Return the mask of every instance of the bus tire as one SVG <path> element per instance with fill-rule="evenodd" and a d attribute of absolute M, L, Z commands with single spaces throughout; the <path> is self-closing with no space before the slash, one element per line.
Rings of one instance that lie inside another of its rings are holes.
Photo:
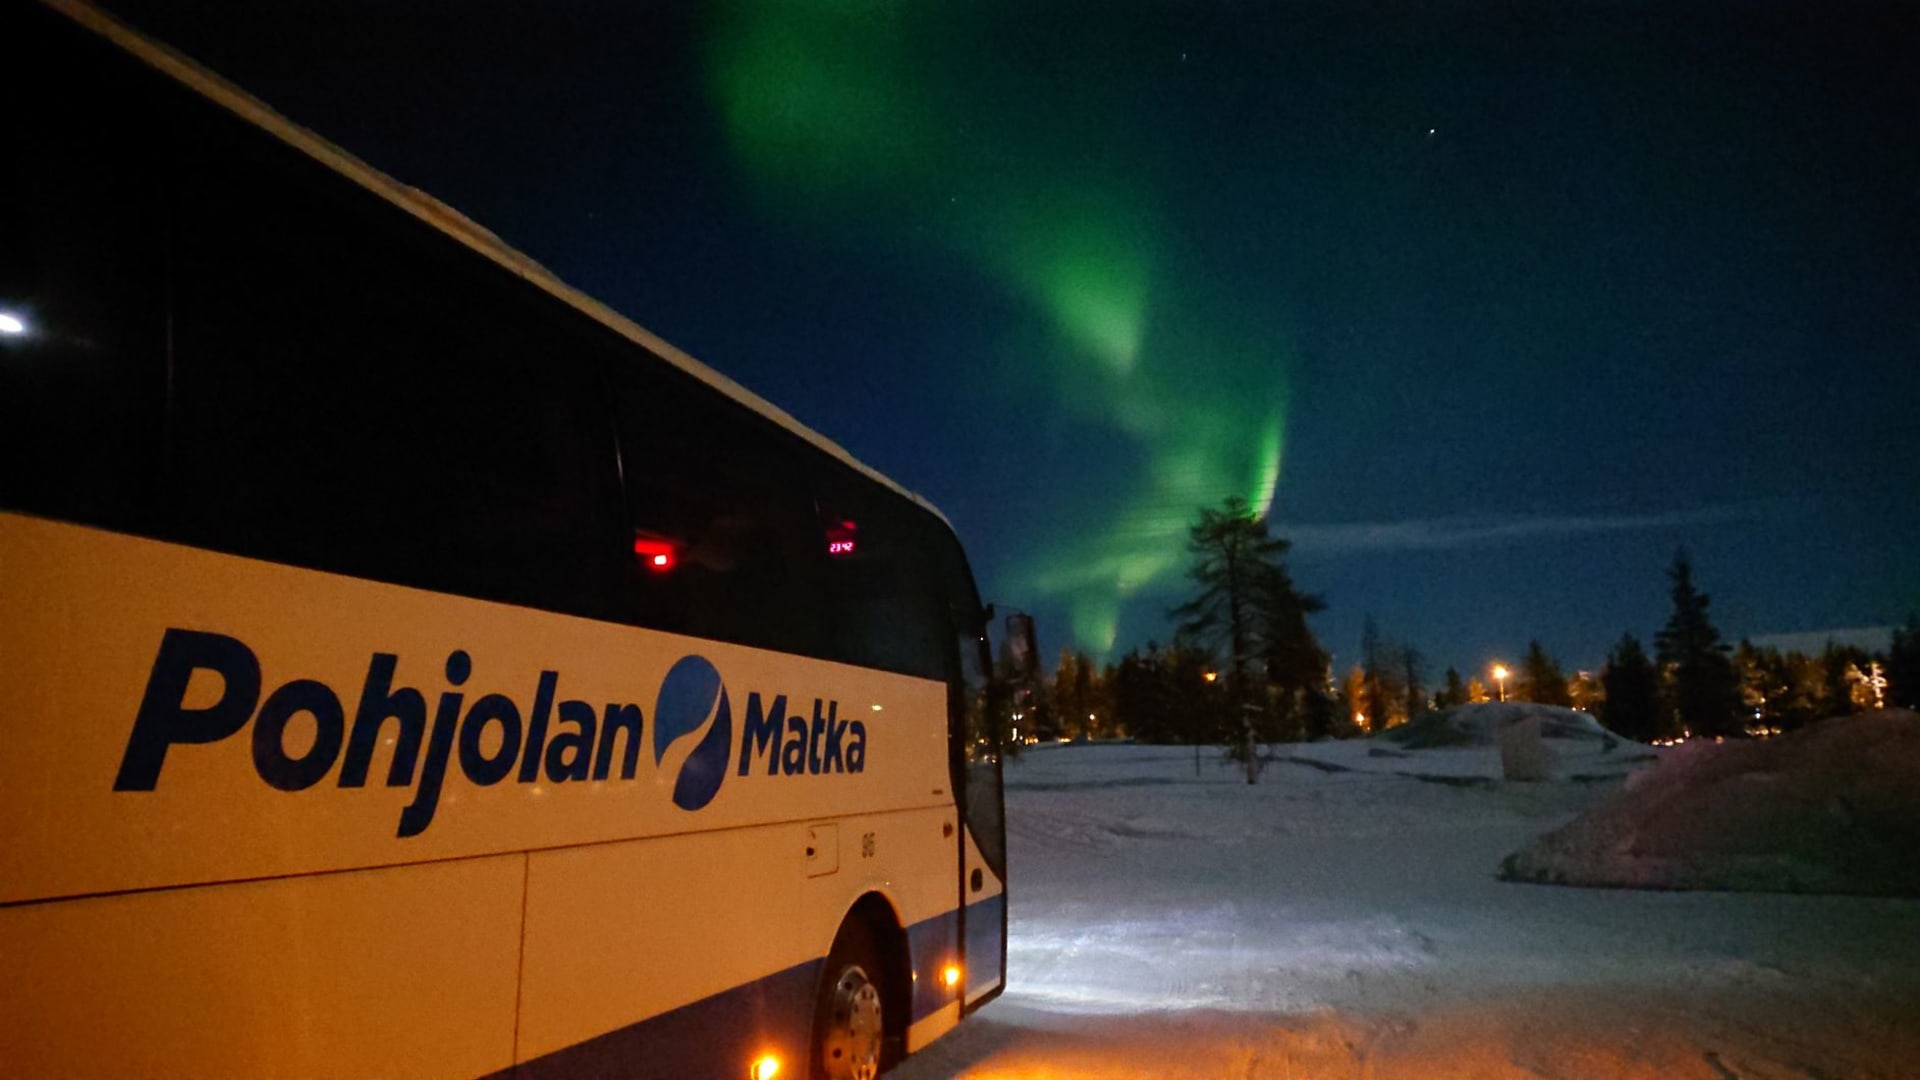
<path fill-rule="evenodd" d="M 884 961 L 872 927 L 856 916 L 843 925 L 829 954 L 819 982 L 813 1027 L 811 1074 L 814 1080 L 874 1080 L 891 1062 L 887 1052 L 885 1004 L 888 998 Z"/>

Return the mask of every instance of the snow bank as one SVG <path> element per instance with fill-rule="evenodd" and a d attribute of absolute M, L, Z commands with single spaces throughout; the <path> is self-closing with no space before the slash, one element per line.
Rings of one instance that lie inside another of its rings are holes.
<path fill-rule="evenodd" d="M 1593 886 L 1900 896 L 1920 896 L 1920 716 L 1902 709 L 1831 720 L 1774 740 L 1723 744 L 1689 743 L 1662 756 L 1656 766 L 1632 775 L 1623 790 L 1567 825 L 1541 837 L 1506 859 L 1501 874 L 1510 880 Z"/>
<path fill-rule="evenodd" d="M 1568 708 L 1525 702 L 1490 702 L 1462 706 L 1426 715 L 1383 733 L 1378 737 L 1410 749 L 1426 749 L 1455 746 L 1490 746 L 1498 744 L 1500 730 L 1537 718 L 1543 738 L 1594 741 L 1621 740 L 1606 729 L 1590 714 Z"/>
<path fill-rule="evenodd" d="M 1287 760 L 1327 769 L 1383 772 L 1425 780 L 1494 783 L 1515 780 L 1618 780 L 1656 757 L 1661 751 L 1610 733 L 1591 714 L 1566 708 L 1523 702 L 1473 704 L 1430 714 L 1367 739 L 1330 741 L 1296 745 L 1288 749 Z M 1519 774 L 1510 765 L 1518 742 L 1533 759 L 1534 768 Z"/>

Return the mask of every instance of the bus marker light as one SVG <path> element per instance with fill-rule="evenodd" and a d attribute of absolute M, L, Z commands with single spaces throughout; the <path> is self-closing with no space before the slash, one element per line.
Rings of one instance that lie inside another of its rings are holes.
<path fill-rule="evenodd" d="M 749 1070 L 749 1080 L 773 1080 L 780 1073 L 781 1063 L 778 1057 L 771 1054 L 766 1054 L 754 1061 Z"/>
<path fill-rule="evenodd" d="M 961 980 L 961 969 L 959 965 L 951 964 L 945 967 L 942 977 L 945 986 L 950 989 L 956 988 Z"/>
<path fill-rule="evenodd" d="M 673 569 L 676 562 L 674 548 L 670 542 L 639 537 L 634 540 L 634 551 L 648 569 L 654 572 L 666 572 Z"/>

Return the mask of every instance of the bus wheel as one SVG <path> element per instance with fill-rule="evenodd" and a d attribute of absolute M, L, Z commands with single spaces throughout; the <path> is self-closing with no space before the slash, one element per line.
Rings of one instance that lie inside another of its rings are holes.
<path fill-rule="evenodd" d="M 885 1039 L 880 957 L 870 929 L 857 918 L 844 926 L 830 953 L 821 983 L 814 1024 L 814 1075 L 817 1080 L 873 1080 L 881 1072 Z"/>

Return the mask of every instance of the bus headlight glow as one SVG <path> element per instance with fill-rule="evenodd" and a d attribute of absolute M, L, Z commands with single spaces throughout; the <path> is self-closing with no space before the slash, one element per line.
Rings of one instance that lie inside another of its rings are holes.
<path fill-rule="evenodd" d="M 781 1067 L 781 1061 L 776 1055 L 768 1054 L 762 1056 L 754 1061 L 749 1070 L 749 1080 L 773 1080 L 779 1074 Z"/>
<path fill-rule="evenodd" d="M 26 324 L 21 318 L 9 312 L 0 311 L 0 334 L 10 335 L 19 335 L 24 333 L 26 329 Z"/>

